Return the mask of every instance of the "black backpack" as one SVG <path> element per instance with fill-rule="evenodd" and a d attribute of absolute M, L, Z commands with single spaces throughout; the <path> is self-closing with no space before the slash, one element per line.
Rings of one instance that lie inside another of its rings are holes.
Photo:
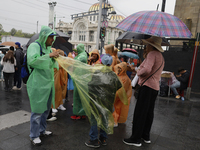
<path fill-rule="evenodd" d="M 27 62 L 27 54 L 25 54 L 23 61 L 22 67 L 21 70 L 21 77 L 23 81 L 24 84 L 26 84 L 30 75 L 32 72 L 34 68 L 31 68 L 31 70 L 30 74 L 28 69 Z M 42 56 L 42 54 L 43 54 L 41 45 L 37 42 L 35 42 L 39 44 L 40 48 L 40 56 Z"/>

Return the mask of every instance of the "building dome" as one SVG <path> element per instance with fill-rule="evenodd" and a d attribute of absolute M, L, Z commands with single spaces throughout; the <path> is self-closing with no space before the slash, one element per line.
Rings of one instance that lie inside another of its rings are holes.
<path fill-rule="evenodd" d="M 114 20 L 121 21 L 126 18 L 120 15 L 112 15 L 110 19 L 112 21 L 116 21 Z"/>
<path fill-rule="evenodd" d="M 89 12 L 92 11 L 98 11 L 99 9 L 99 3 L 96 3 L 94 4 L 90 7 Z M 112 7 L 111 8 L 110 10 L 109 8 L 110 12 L 115 11 L 112 5 L 111 5 L 107 3 L 105 3 L 105 7 L 108 8 Z M 102 3 L 102 9 L 104 7 L 104 3 Z"/>

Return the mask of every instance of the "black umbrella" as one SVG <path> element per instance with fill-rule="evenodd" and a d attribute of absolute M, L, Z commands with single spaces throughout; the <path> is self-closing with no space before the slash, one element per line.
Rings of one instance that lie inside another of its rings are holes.
<path fill-rule="evenodd" d="M 66 51 L 64 52 L 68 55 L 69 52 L 72 52 L 72 44 L 68 42 L 68 41 L 70 37 L 71 36 L 67 35 L 64 33 L 60 31 L 56 31 L 56 39 L 52 47 L 57 48 L 55 49 L 60 49 L 64 51 Z M 27 47 L 33 42 L 39 38 L 39 33 L 34 35 L 33 35 L 27 43 L 27 45 L 26 43 Z"/>
<path fill-rule="evenodd" d="M 151 37 L 151 35 L 143 34 L 136 33 L 130 32 L 125 32 L 123 33 L 115 40 L 119 43 L 123 43 L 130 44 L 130 43 L 142 45 L 141 43 L 141 39 L 147 39 Z M 164 38 L 162 38 L 162 42 L 161 45 L 164 46 L 168 46 L 170 45 L 168 41 Z"/>

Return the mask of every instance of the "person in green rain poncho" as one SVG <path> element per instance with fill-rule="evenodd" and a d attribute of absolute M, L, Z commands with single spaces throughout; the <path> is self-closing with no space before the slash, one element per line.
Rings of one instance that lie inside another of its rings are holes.
<path fill-rule="evenodd" d="M 84 119 L 86 118 L 85 114 L 86 115 L 81 102 L 80 95 L 79 95 L 77 87 L 75 82 L 73 82 L 74 87 L 73 98 L 73 112 L 74 116 L 71 116 L 71 119 L 76 119 L 76 120 L 80 119 Z M 78 54 L 74 59 L 82 62 L 83 63 L 87 63 L 87 53 L 85 51 L 84 44 L 78 44 L 77 48 L 77 52 Z M 75 74 L 80 74 L 82 70 L 83 71 L 85 71 L 80 69 L 82 68 L 79 68 L 74 71 Z"/>
<path fill-rule="evenodd" d="M 27 90 L 30 102 L 31 109 L 30 128 L 30 139 L 34 145 L 40 145 L 41 143 L 40 136 L 45 135 L 50 135 L 53 133 L 49 131 L 46 131 L 46 124 L 47 126 L 46 120 L 48 116 L 51 106 L 52 102 L 54 104 L 55 91 L 54 86 L 54 68 L 58 68 L 58 63 L 52 58 L 55 58 L 59 56 L 58 52 L 52 52 L 51 47 L 56 37 L 55 36 L 56 33 L 50 28 L 46 26 L 42 26 L 39 36 L 39 37 L 35 42 L 31 43 L 27 50 L 27 63 L 29 70 L 31 73 L 27 82 Z M 42 49 L 42 54 L 41 52 Z"/>

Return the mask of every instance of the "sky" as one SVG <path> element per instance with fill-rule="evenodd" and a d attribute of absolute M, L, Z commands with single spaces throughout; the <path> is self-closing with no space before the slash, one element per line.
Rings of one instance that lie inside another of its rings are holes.
<path fill-rule="evenodd" d="M 40 30 L 42 25 L 48 25 L 49 17 L 49 7 L 48 2 L 57 2 L 57 5 L 55 6 L 56 22 L 57 24 L 60 20 L 66 22 L 73 22 L 70 15 L 85 12 L 87 12 L 92 5 L 100 2 L 97 0 L 57 0 L 53 1 L 47 0 L 0 0 L 1 7 L 0 10 L 0 24 L 2 24 L 4 30 L 8 32 L 13 28 L 18 30 L 22 30 L 22 32 L 31 33 L 37 32 L 37 20 L 38 22 L 38 33 Z M 161 11 L 162 4 L 162 0 L 107 0 L 114 8 L 117 14 L 127 17 L 130 15 L 139 11 L 150 10 L 156 10 L 159 3 L 159 11 Z M 166 0 L 165 12 L 174 15 L 175 1 L 177 0 Z"/>

